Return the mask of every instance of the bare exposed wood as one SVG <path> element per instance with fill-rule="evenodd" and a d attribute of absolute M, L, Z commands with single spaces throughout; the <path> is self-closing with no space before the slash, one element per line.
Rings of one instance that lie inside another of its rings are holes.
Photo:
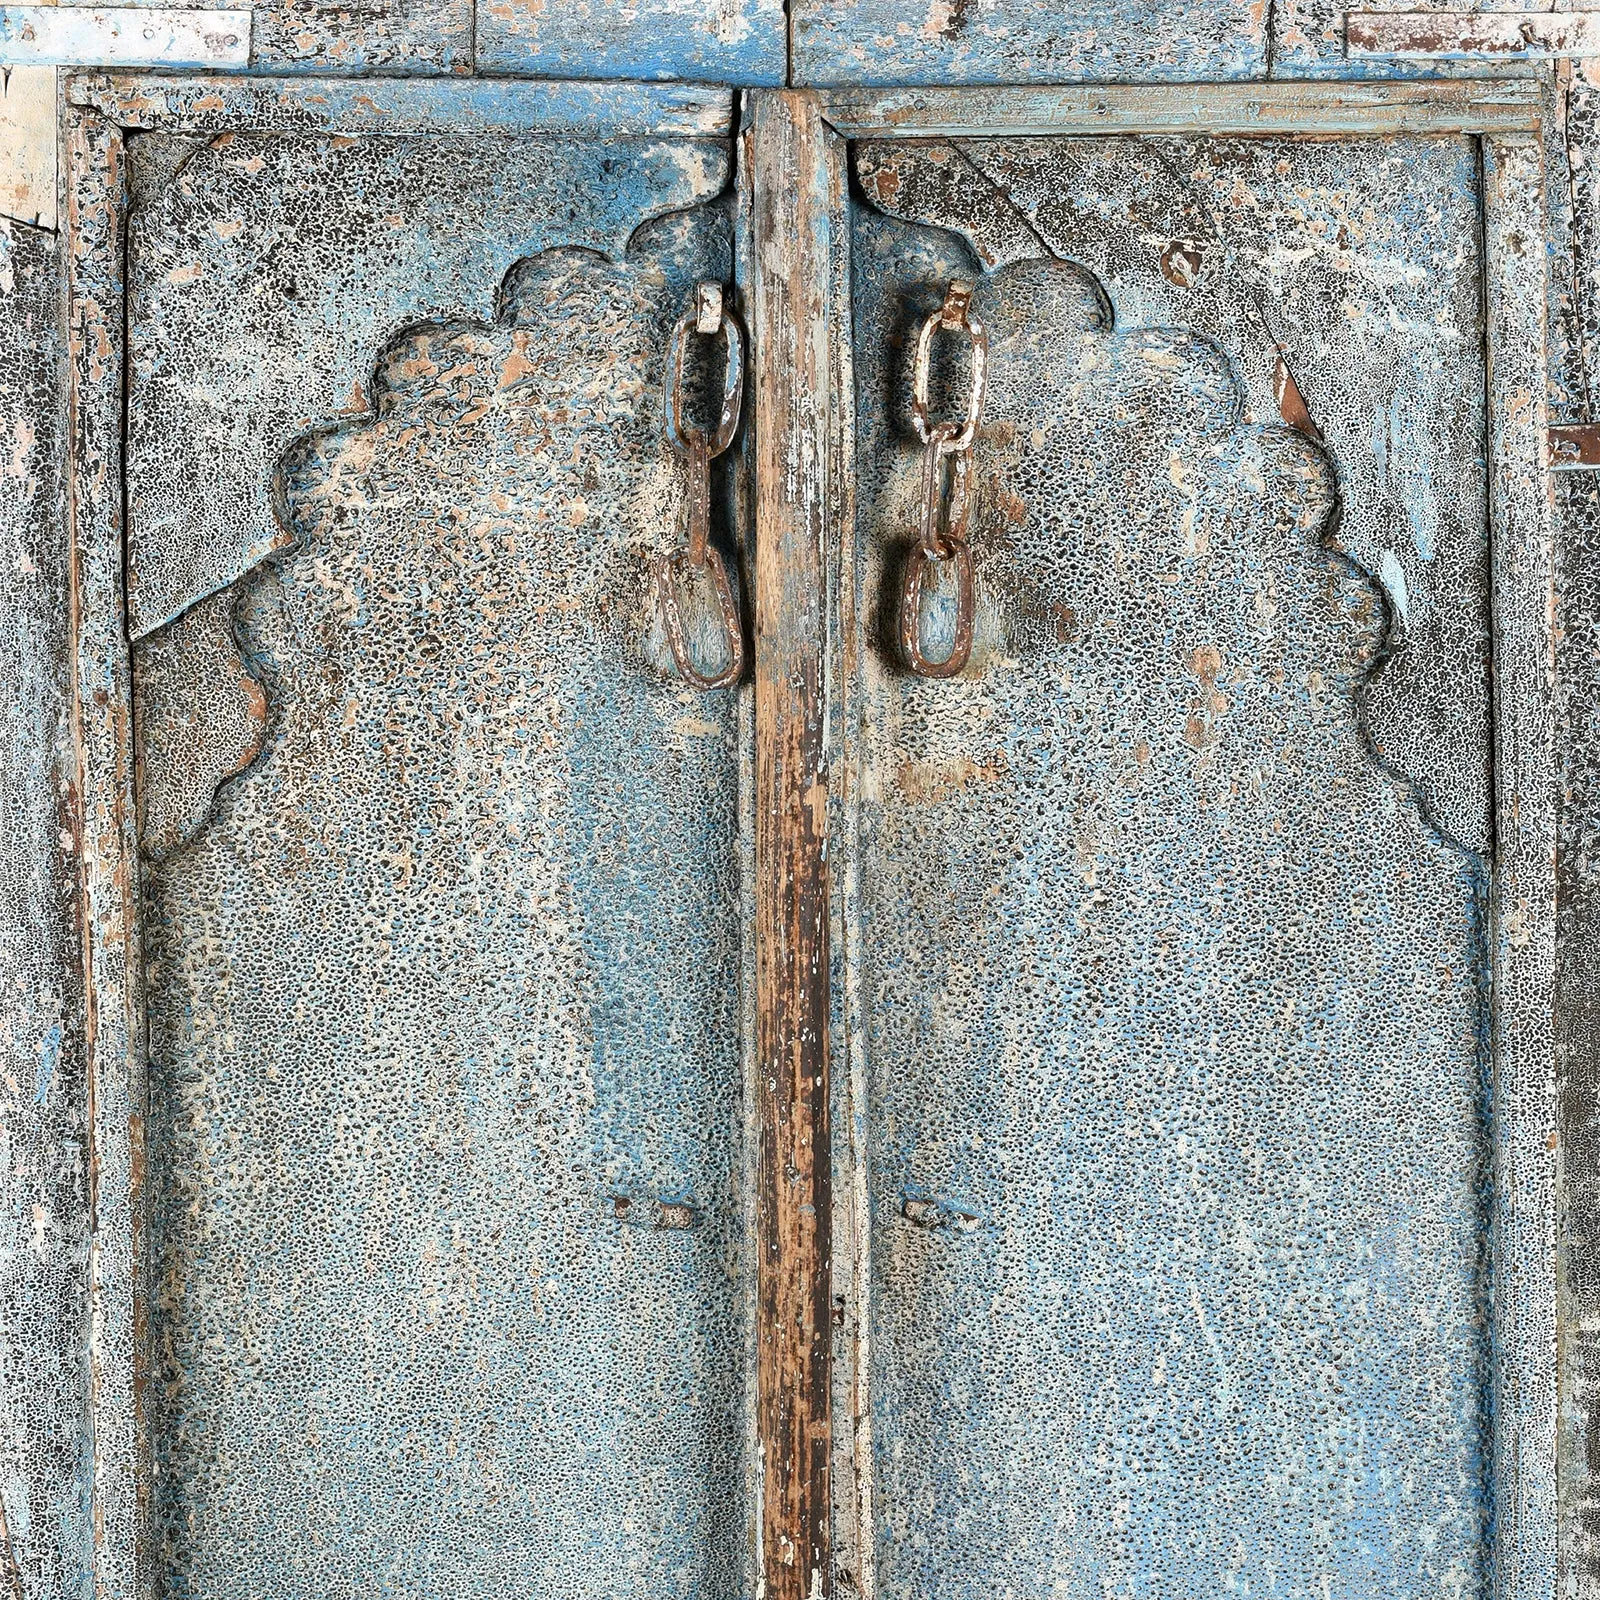
<path fill-rule="evenodd" d="M 103 1600 L 130 1600 L 144 1591 L 140 1529 L 149 1482 L 147 1451 L 139 1413 L 139 1350 L 147 1300 L 140 1288 L 144 1099 L 143 1024 L 129 661 L 124 625 L 122 468 L 124 145 L 120 131 L 98 117 L 68 113 L 66 130 L 68 343 L 69 581 L 75 679 L 73 730 L 77 748 L 86 1016 L 90 1246 L 89 1410 L 91 1430 L 95 1592 Z"/>
<path fill-rule="evenodd" d="M 1495 1338 L 1495 1594 L 1498 1600 L 1535 1600 L 1555 1593 L 1557 1111 L 1553 1019 L 1556 888 L 1555 857 L 1553 562 L 1549 479 L 1542 469 L 1546 408 L 1542 149 L 1536 140 L 1508 139 L 1484 142 L 1484 193 L 1495 716 L 1495 850 L 1491 915 L 1494 1198 L 1491 1235 Z"/>
<path fill-rule="evenodd" d="M 1547 434 L 1549 468 L 1558 471 L 1592 470 L 1600 467 L 1600 425 L 1592 423 L 1552 425 Z"/>
<path fill-rule="evenodd" d="M 1347 53 L 1351 58 L 1468 59 L 1486 57 L 1504 60 L 1546 59 L 1600 54 L 1600 15 L 1513 10 L 1452 12 L 1426 11 L 1351 11 L 1347 18 Z"/>
<path fill-rule="evenodd" d="M 1327 134 L 1375 134 L 1518 131 L 1538 127 L 1538 84 L 1503 82 L 1214 84 L 1183 86 L 833 90 L 824 95 L 825 118 L 843 136 L 854 138 L 893 133 L 906 137 L 1071 135 L 1092 133 Z"/>
<path fill-rule="evenodd" d="M 759 96 L 746 149 L 754 184 L 754 296 L 757 554 L 755 568 L 757 1063 L 759 1075 L 757 1421 L 761 1475 L 763 1591 L 768 1600 L 807 1600 L 830 1591 L 831 1191 L 829 1109 L 829 898 L 823 673 L 830 410 L 829 310 L 830 214 L 839 202 L 842 168 L 828 159 L 826 133 L 814 98 L 791 91 Z"/>

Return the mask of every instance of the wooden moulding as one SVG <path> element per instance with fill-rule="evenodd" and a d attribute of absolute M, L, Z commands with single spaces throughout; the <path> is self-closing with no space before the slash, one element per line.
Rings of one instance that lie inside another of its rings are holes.
<path fill-rule="evenodd" d="M 410 78 L 370 79 L 235 77 L 221 74 L 175 78 L 138 73 L 81 71 L 70 75 L 65 92 L 69 105 L 96 111 L 124 129 L 217 133 L 245 130 L 318 132 L 393 136 L 438 133 L 506 133 L 537 137 L 608 138 L 729 137 L 732 132 L 732 96 L 729 90 L 689 84 L 550 82 Z"/>
<path fill-rule="evenodd" d="M 1546 1600 L 1556 1592 L 1558 1138 L 1554 1009 L 1556 884 L 1555 652 L 1552 491 L 1543 453 L 1546 428 L 1544 158 L 1538 139 L 1507 136 L 1483 141 L 1483 173 L 1494 717 L 1494 857 L 1490 917 L 1493 1194 L 1490 1221 L 1493 1316 L 1495 1594 L 1498 1600 Z"/>
<path fill-rule="evenodd" d="M 87 1368 L 95 1594 L 110 1600 L 129 1600 L 150 1592 L 147 1527 L 148 1446 L 140 1415 L 141 1348 L 148 1298 L 143 1285 L 144 1028 L 128 647 L 124 632 L 124 517 L 122 493 L 123 259 L 127 201 L 125 147 L 121 130 L 97 116 L 68 111 L 64 128 L 67 245 L 69 610 L 74 669 L 72 724 L 79 783 L 80 920 L 85 978 L 90 1246 Z"/>
<path fill-rule="evenodd" d="M 1519 132 L 1538 128 L 1540 111 L 1539 85 L 1529 79 L 1438 83 L 1259 83 L 1141 86 L 834 90 L 823 93 L 824 117 L 844 137 L 1013 137 L 1096 134 L 1345 135 Z"/>
<path fill-rule="evenodd" d="M 826 631 L 829 443 L 831 422 L 828 297 L 831 224 L 842 197 L 842 178 L 814 97 L 787 91 L 758 95 L 744 149 L 753 183 L 756 520 L 755 557 L 757 1246 L 756 1416 L 761 1515 L 759 1552 L 764 1600 L 808 1600 L 831 1589 L 830 1428 L 831 1342 L 831 1167 L 829 1113 L 830 960 L 823 662 Z"/>

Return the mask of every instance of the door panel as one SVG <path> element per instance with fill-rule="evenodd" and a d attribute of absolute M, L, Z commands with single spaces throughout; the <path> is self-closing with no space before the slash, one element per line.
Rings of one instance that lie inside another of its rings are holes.
<path fill-rule="evenodd" d="M 385 341 L 413 322 L 493 317 L 501 279 L 516 260 L 559 244 L 621 254 L 634 230 L 651 217 L 708 199 L 727 182 L 728 150 L 719 141 L 593 141 L 484 135 L 381 138 L 241 132 L 209 139 L 147 134 L 134 139 L 135 174 L 146 192 L 130 223 L 129 346 L 130 611 L 135 638 L 144 635 L 238 576 L 288 539 L 273 475 L 284 452 L 310 427 L 369 411 L 373 361 Z"/>
<path fill-rule="evenodd" d="M 212 588 L 218 592 L 142 642 L 137 667 L 146 814 L 175 819 L 144 870 L 151 1116 L 155 1506 L 161 1579 L 173 1594 L 728 1596 L 747 1588 L 742 1389 L 747 1331 L 740 1154 L 740 719 L 735 695 L 697 695 L 674 680 L 654 618 L 649 557 L 682 539 L 686 478 L 660 437 L 663 354 L 695 282 L 732 275 L 728 208 L 702 205 L 727 175 L 723 145 L 264 139 L 205 145 L 132 229 L 132 544 L 153 617 Z M 216 688 L 256 683 L 259 752 Z M 162 761 L 211 715 L 193 760 Z"/>
<path fill-rule="evenodd" d="M 1465 1595 L 1485 1586 L 1487 1440 L 1483 861 L 1487 757 L 1483 366 L 1476 148 L 1452 139 L 1360 142 L 1044 141 L 943 147 L 931 164 L 979 173 L 972 197 L 925 181 L 929 146 L 858 148 L 863 193 L 852 223 L 862 639 L 848 762 L 861 811 L 852 941 L 863 1021 L 871 1418 L 877 1592 L 882 1596 Z M 901 570 L 917 525 L 922 469 L 910 422 L 910 347 L 951 277 L 977 278 L 974 310 L 990 327 L 990 391 L 976 454 L 977 647 L 967 673 L 944 683 L 909 676 L 894 639 Z M 1253 285 L 1324 445 L 1265 412 L 1247 330 L 1151 290 L 1162 254 L 1194 228 L 1151 223 L 1140 165 L 1179 175 L 1173 194 Z M 1013 249 L 986 246 L 1004 214 L 1029 236 Z M 1407 174 L 1402 200 L 1363 187 L 1392 169 Z M 1346 182 L 1346 217 L 1326 203 Z"/>

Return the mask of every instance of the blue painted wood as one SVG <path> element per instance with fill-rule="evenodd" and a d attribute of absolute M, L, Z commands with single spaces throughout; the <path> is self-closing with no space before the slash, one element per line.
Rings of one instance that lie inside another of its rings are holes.
<path fill-rule="evenodd" d="M 672 0 L 656 4 L 637 4 L 627 0 L 573 0 L 554 6 L 543 0 L 481 0 L 476 9 L 476 65 L 478 72 L 528 74 L 542 77 L 684 79 L 755 87 L 781 85 L 787 80 L 788 18 L 782 0 L 720 0 L 709 6 L 698 0 Z"/>
<path fill-rule="evenodd" d="M 0 643 L 8 687 L 0 713 L 0 1101 L 0 1568 L 0 1593 L 38 1599 L 88 1595 L 92 1513 L 83 1472 L 88 1454 L 82 1361 L 89 1225 L 84 1079 L 85 1032 L 71 795 L 77 774 L 70 711 L 71 682 L 67 558 L 59 494 L 61 451 L 58 393 L 63 354 L 58 328 L 61 247 L 50 232 L 0 220 L 0 431 L 10 444 L 0 461 Z"/>
<path fill-rule="evenodd" d="M 167 152 L 153 134 L 138 177 L 151 197 L 133 262 L 137 518 L 179 499 L 153 490 L 213 454 L 244 462 L 218 531 L 258 529 L 263 483 L 283 516 L 274 558 L 141 642 L 135 660 L 146 763 L 186 750 L 200 782 L 240 763 L 229 693 L 247 670 L 265 699 L 265 748 L 146 868 L 156 1561 L 168 1593 L 210 1600 L 274 1593 L 712 1600 L 749 1592 L 744 1475 L 745 1233 L 739 1171 L 741 893 L 737 700 L 692 692 L 665 670 L 648 563 L 682 538 L 686 478 L 662 440 L 660 390 L 669 330 L 696 282 L 732 273 L 727 210 L 708 206 L 726 177 L 726 147 L 386 141 L 331 150 L 322 138 L 239 139 L 203 150 L 162 190 Z M 236 377 L 239 348 L 253 348 L 270 416 L 317 416 L 260 457 Z M 142 576 L 190 570 L 177 523 L 136 550 Z M 464 216 L 445 168 L 494 197 L 515 232 Z M 348 358 L 362 378 L 341 416 L 304 396 Z M 352 219 L 395 236 L 393 278 L 375 270 Z M 187 717 L 212 727 L 209 749 L 150 735 Z M 182 300 L 183 261 L 203 261 L 217 300 Z M 274 240 L 275 266 L 229 252 L 240 236 Z M 227 561 L 250 564 L 252 545 L 222 539 Z M 207 446 L 206 417 L 234 431 Z"/>
<path fill-rule="evenodd" d="M 923 0 L 907 7 L 896 0 L 792 0 L 792 81 L 806 85 L 1027 84 L 1138 80 L 1148 82 L 1219 81 L 1266 77 L 1268 62 L 1267 8 L 1253 0 L 1137 0 L 1071 0 L 1044 8 L 1028 0 Z"/>
<path fill-rule="evenodd" d="M 1324 398 L 1328 448 L 1245 414 L 1251 395 L 1232 351 L 1182 328 L 1182 293 L 1157 306 L 1128 276 L 1151 231 L 1102 170 L 1044 141 L 972 151 L 986 194 L 1009 193 L 1059 249 L 1101 204 L 1129 235 L 1089 272 L 1036 248 L 984 266 L 955 236 L 857 211 L 854 233 L 861 633 L 847 645 L 861 672 L 848 790 L 860 796 L 857 926 L 865 1208 L 875 1590 L 882 1600 L 1015 1594 L 1066 1600 L 1285 1592 L 1342 1596 L 1486 1595 L 1490 1579 L 1485 866 L 1434 828 L 1408 783 L 1372 760 L 1361 716 L 1374 665 L 1399 621 L 1382 585 L 1325 547 L 1348 459 L 1389 448 L 1391 407 L 1320 378 L 1388 371 L 1418 439 L 1381 473 L 1353 473 L 1346 546 L 1370 569 L 1384 547 L 1416 555 L 1471 631 L 1441 675 L 1462 698 L 1451 739 L 1464 775 L 1486 767 L 1482 312 L 1476 148 L 1465 138 L 1362 146 L 1165 147 L 1173 170 L 1200 173 L 1275 289 L 1278 330 L 1292 352 L 1314 347 L 1305 394 Z M 954 275 L 979 279 L 974 310 L 990 327 L 990 398 L 977 452 L 974 530 L 980 609 L 975 667 L 947 684 L 907 676 L 883 620 L 917 513 L 920 468 L 908 421 L 908 335 Z M 1446 538 L 1439 493 L 1414 473 L 1428 460 L 1465 487 Z M 1383 357 L 1395 316 L 1416 332 Z M 1361 210 L 1346 238 L 1324 212 Z"/>
<path fill-rule="evenodd" d="M 272 470 L 296 436 L 309 427 L 368 409 L 372 355 L 393 328 L 421 319 L 492 315 L 499 280 L 517 258 L 556 243 L 619 252 L 639 222 L 714 193 L 727 173 L 727 147 L 709 142 L 609 144 L 464 137 L 288 140 L 242 133 L 192 155 L 170 184 L 157 185 L 133 220 L 128 468 L 131 626 L 138 638 L 232 581 L 288 538 L 275 501 Z"/>

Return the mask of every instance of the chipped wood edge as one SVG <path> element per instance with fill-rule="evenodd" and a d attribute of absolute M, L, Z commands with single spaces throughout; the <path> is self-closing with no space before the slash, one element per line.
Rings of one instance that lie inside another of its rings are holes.
<path fill-rule="evenodd" d="M 1493 623 L 1495 848 L 1489 915 L 1492 1010 L 1490 1052 L 1493 1182 L 1490 1224 L 1492 1308 L 1494 1594 L 1497 1600 L 1553 1600 L 1557 1582 L 1557 1093 L 1554 1032 L 1555 916 L 1554 578 L 1552 492 L 1544 462 L 1546 301 L 1543 149 L 1537 138 L 1499 137 L 1483 141 L 1484 283 L 1490 471 L 1491 605 Z"/>
<path fill-rule="evenodd" d="M 124 626 L 122 452 L 124 233 L 127 199 L 124 141 L 121 132 L 103 118 L 68 109 L 64 114 L 68 361 L 67 432 L 69 615 L 74 682 L 71 714 L 77 762 L 82 949 L 86 988 L 86 1059 L 90 1233 L 88 1381 L 94 1584 L 97 1600 L 138 1600 L 149 1592 L 149 1548 L 143 1525 L 149 1476 L 148 1442 L 139 1404 L 145 1311 L 142 1209 L 145 1113 L 144 1030 L 129 652 Z"/>
<path fill-rule="evenodd" d="M 843 175 L 831 168 L 816 97 L 788 90 L 757 93 L 748 147 L 754 189 L 752 335 L 755 368 L 756 546 L 755 576 L 756 846 L 756 1047 L 759 1073 L 757 1418 L 760 1512 L 758 1591 L 765 1600 L 806 1600 L 831 1592 L 831 1162 L 829 1060 L 831 993 L 824 641 L 826 626 L 831 385 L 828 310 L 832 198 Z"/>
<path fill-rule="evenodd" d="M 1247 135 L 1255 134 L 1358 135 L 1413 133 L 1508 133 L 1537 131 L 1542 104 L 1536 80 L 1482 80 L 1396 83 L 1280 82 L 1145 86 L 833 90 L 821 93 L 825 119 L 843 137 L 1051 136 L 1107 133 Z"/>
<path fill-rule="evenodd" d="M 253 130 L 385 135 L 501 132 L 543 137 L 621 138 L 636 137 L 732 137 L 733 90 L 694 84 L 427 78 L 275 78 L 226 74 L 174 77 L 128 72 L 74 72 L 67 77 L 66 94 L 69 104 L 97 112 L 122 128 L 204 134 Z"/>

